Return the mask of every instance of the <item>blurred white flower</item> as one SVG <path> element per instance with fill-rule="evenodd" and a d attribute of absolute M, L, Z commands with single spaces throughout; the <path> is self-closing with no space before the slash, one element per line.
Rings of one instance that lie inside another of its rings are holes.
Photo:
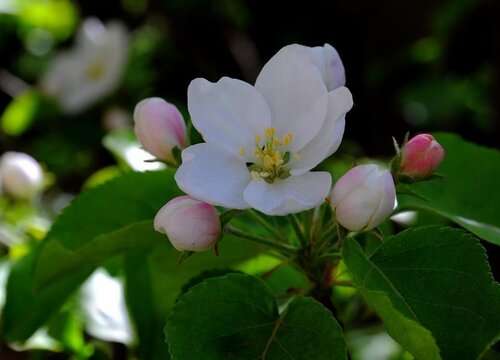
<path fill-rule="evenodd" d="M 14 152 L 5 152 L 0 159 L 0 182 L 6 193 L 17 199 L 30 199 L 43 187 L 43 172 L 38 162 L 32 157 L 24 153 Z"/>
<path fill-rule="evenodd" d="M 102 269 L 98 269 L 93 274 L 83 285 L 81 291 L 81 305 L 86 324 L 86 328 L 89 334 L 101 340 L 119 342 L 125 344 L 130 344 L 133 340 L 133 332 L 125 303 L 124 294 L 124 287 L 121 281 L 108 275 L 106 271 Z"/>
<path fill-rule="evenodd" d="M 77 35 L 75 44 L 73 48 L 62 52 L 55 57 L 49 66 L 41 81 L 41 87 L 44 92 L 56 98 L 64 112 L 70 114 L 78 113 L 87 108 L 114 90 L 121 78 L 127 58 L 129 42 L 127 31 L 120 22 L 109 22 L 105 27 L 97 18 L 88 18 L 83 23 Z"/>
<path fill-rule="evenodd" d="M 337 150 L 343 135 L 346 114 L 353 105 L 351 93 L 340 80 L 335 83 L 338 87 L 329 89 L 330 78 L 342 79 L 344 70 L 336 61 L 335 69 L 329 69 L 329 77 L 325 78 L 325 69 L 332 61 L 318 61 L 318 55 L 323 50 L 297 45 L 289 45 L 280 50 L 264 67 L 253 86 L 242 81 L 225 77 L 215 83 L 199 78 L 192 81 L 188 90 L 188 107 L 194 127 L 202 134 L 205 142 L 186 148 L 182 153 L 182 164 L 176 174 L 176 181 L 180 188 L 194 198 L 215 205 L 238 209 L 253 208 L 270 215 L 284 215 L 312 208 L 320 204 L 328 194 L 331 184 L 331 175 L 326 172 L 310 172 L 313 168 Z M 324 58 L 331 59 L 330 51 Z M 334 76 L 330 72 L 343 72 Z"/>

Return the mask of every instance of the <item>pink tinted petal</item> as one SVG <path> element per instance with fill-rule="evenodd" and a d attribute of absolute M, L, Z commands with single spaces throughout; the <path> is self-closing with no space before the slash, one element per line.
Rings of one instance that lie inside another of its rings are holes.
<path fill-rule="evenodd" d="M 319 131 L 324 122 L 327 109 L 327 91 L 319 70 L 312 64 L 310 49 L 299 45 L 290 45 L 281 49 L 263 68 L 256 81 L 255 87 L 262 95 L 269 106 L 272 118 L 272 126 L 276 127 L 279 137 L 292 131 L 294 138 L 289 147 L 291 151 L 297 151 L 304 147 Z"/>

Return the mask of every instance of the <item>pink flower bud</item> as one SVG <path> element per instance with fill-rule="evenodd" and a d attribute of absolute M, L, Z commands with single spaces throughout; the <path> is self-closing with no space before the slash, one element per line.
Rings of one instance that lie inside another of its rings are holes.
<path fill-rule="evenodd" d="M 418 180 L 428 178 L 438 167 L 444 158 L 445 152 L 441 145 L 437 142 L 433 136 L 429 134 L 422 134 L 414 137 L 407 143 L 406 143 L 401 150 L 401 160 L 399 174 Z"/>
<path fill-rule="evenodd" d="M 6 193 L 17 199 L 29 199 L 39 191 L 43 185 L 43 172 L 38 162 L 32 157 L 26 154 L 17 152 L 6 152 L 2 157 L 0 163 L 0 176 L 2 185 Z"/>
<path fill-rule="evenodd" d="M 338 180 L 333 189 L 331 200 L 331 206 L 338 222 L 344 227 L 351 231 L 370 230 L 379 225 L 394 210 L 396 195 L 395 186 L 391 175 L 389 171 L 381 171 L 377 165 L 371 164 L 354 167 Z"/>
<path fill-rule="evenodd" d="M 186 147 L 186 128 L 183 117 L 175 106 L 160 98 L 149 98 L 141 101 L 137 104 L 134 111 L 135 131 L 137 137 L 144 148 L 158 159 L 174 163 L 176 162 L 173 152 L 174 147 L 182 148 Z"/>
<path fill-rule="evenodd" d="M 181 196 L 171 200 L 159 210 L 154 220 L 154 226 L 156 231 L 166 234 L 174 247 L 180 251 L 193 251 L 198 252 L 207 250 L 216 244 L 221 234 L 221 224 L 215 208 L 211 205 L 194 199 L 189 196 Z"/>

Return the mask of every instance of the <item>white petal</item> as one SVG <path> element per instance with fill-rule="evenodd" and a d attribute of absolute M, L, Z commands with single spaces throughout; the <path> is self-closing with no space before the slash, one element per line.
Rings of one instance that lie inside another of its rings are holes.
<path fill-rule="evenodd" d="M 325 172 L 309 172 L 299 176 L 292 176 L 284 180 L 276 180 L 273 184 L 266 183 L 263 179 L 253 180 L 244 191 L 244 198 L 250 206 L 268 215 L 285 215 L 298 212 L 316 207 L 323 202 L 330 189 L 331 183 L 331 177 L 329 173 Z"/>
<path fill-rule="evenodd" d="M 277 128 L 278 136 L 289 132 L 293 133 L 294 139 L 290 146 L 290 151 L 298 151 L 312 139 L 319 131 L 324 121 L 327 108 L 327 90 L 320 73 L 312 62 L 310 49 L 299 45 L 290 45 L 281 49 L 263 68 L 257 79 L 255 86 L 263 96 L 268 104 L 271 111 L 273 126 Z"/>
<path fill-rule="evenodd" d="M 328 44 L 326 44 L 322 47 L 315 47 L 311 48 L 313 62 L 321 73 L 328 90 L 331 91 L 337 88 L 345 85 L 345 72 L 343 64 L 338 53 L 335 48 Z"/>
<path fill-rule="evenodd" d="M 343 136 L 345 124 L 345 114 L 352 108 L 353 104 L 352 96 L 349 90 L 345 87 L 341 87 L 336 89 L 328 94 L 328 109 L 325 121 L 317 136 L 310 141 L 303 149 L 299 151 L 300 160 L 292 159 L 290 165 L 292 175 L 299 175 L 305 173 L 313 168 L 326 158 L 334 153 L 338 148 L 341 142 Z"/>
<path fill-rule="evenodd" d="M 202 143 L 187 148 L 182 151 L 182 163 L 176 173 L 175 177 L 178 187 L 194 198 L 211 204 L 236 209 L 244 209 L 249 207 L 243 198 L 243 191 L 251 180 L 251 176 L 245 164 L 245 162 L 230 154 L 222 148 L 214 144 Z"/>
<path fill-rule="evenodd" d="M 253 155 L 256 134 L 262 135 L 265 128 L 270 126 L 271 121 L 269 108 L 259 92 L 251 85 L 239 80 L 223 77 L 216 83 L 212 83 L 204 79 L 199 78 L 192 81 L 188 89 L 188 107 L 194 127 L 200 132 L 207 143 L 213 143 L 223 145 L 233 154 L 238 155 L 242 146 L 247 156 Z"/>

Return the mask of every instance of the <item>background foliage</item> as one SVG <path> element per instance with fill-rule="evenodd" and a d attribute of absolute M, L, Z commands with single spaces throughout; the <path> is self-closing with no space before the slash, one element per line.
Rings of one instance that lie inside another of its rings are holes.
<path fill-rule="evenodd" d="M 166 359 L 168 352 L 162 328 L 173 306 L 180 309 L 212 286 L 237 287 L 240 282 L 216 285 L 221 275 L 233 280 L 244 275 L 226 275 L 227 268 L 265 277 L 265 283 L 249 277 L 241 281 L 255 286 L 269 311 L 266 319 L 241 318 L 241 327 L 276 321 L 277 307 L 289 309 L 282 321 L 307 306 L 318 309 L 315 302 L 299 297 L 291 304 L 282 304 L 280 294 L 302 287 L 307 281 L 294 269 L 286 264 L 269 273 L 278 262 L 259 248 L 229 238 L 221 244 L 221 258 L 206 253 L 183 265 L 180 275 L 176 268 L 177 255 L 151 227 L 151 220 L 160 206 L 179 192 L 170 172 L 130 173 L 140 167 L 126 150 L 137 145 L 130 131 L 133 106 L 144 97 L 159 96 L 178 105 L 186 116 L 186 89 L 192 78 L 201 77 L 214 81 L 225 75 L 253 82 L 264 63 L 281 47 L 290 43 L 318 45 L 328 42 L 337 48 L 346 68 L 347 83 L 356 104 L 348 115 L 345 138 L 337 155 L 324 165 L 337 179 L 357 157 L 392 157 L 391 135 L 401 140 L 406 132 L 450 131 L 460 135 L 437 134 L 448 154 L 440 172 L 446 177 L 441 183 L 427 182 L 410 186 L 423 198 L 400 196 L 400 209 L 420 208 L 416 224 L 460 225 L 482 239 L 494 278 L 500 279 L 498 200 L 497 181 L 500 161 L 498 152 L 481 146 L 498 148 L 500 97 L 500 3 L 492 0 L 444 0 L 429 2 L 360 1 L 264 2 L 240 0 L 111 0 L 107 1 L 33 0 L 0 0 L 0 153 L 11 150 L 27 152 L 40 161 L 49 177 L 46 191 L 35 205 L 0 203 L 2 224 L 0 228 L 1 269 L 11 267 L 11 275 L 6 285 L 9 296 L 2 314 L 0 358 L 12 359 L 120 359 L 138 355 L 144 359 Z M 452 344 L 444 358 L 481 355 L 500 321 L 494 297 L 478 298 L 475 286 L 488 289 L 488 294 L 499 294 L 488 273 L 485 256 L 467 233 L 443 228 L 425 228 L 412 236 L 408 232 L 393 236 L 381 249 L 369 235 L 360 240 L 366 255 L 353 240 L 347 242 L 341 271 L 356 284 L 363 277 L 361 294 L 349 288 L 335 287 L 334 300 L 339 306 L 338 320 L 345 329 L 345 339 L 353 359 L 404 359 L 412 357 L 389 337 L 374 312 L 363 305 L 364 298 L 385 324 L 387 330 L 414 355 L 427 351 L 421 358 L 434 358 L 435 345 Z M 130 32 L 131 46 L 126 68 L 117 89 L 84 112 L 72 116 L 62 114 L 55 103 L 37 91 L 40 77 L 58 50 L 70 47 L 80 22 L 91 15 L 103 20 L 120 19 Z M 90 336 L 79 313 L 75 311 L 80 285 L 97 266 L 104 266 L 108 273 L 124 281 L 129 311 L 140 337 L 128 351 L 125 346 Z M 435 235 L 441 232 L 444 247 L 448 236 L 458 236 L 464 242 L 448 251 L 467 261 L 471 272 L 457 275 L 453 255 L 418 269 L 426 255 L 424 248 L 415 259 L 416 264 L 405 264 L 413 283 L 422 284 L 422 278 L 439 277 L 442 289 L 421 288 L 419 294 L 402 291 L 396 273 L 398 240 L 436 243 Z M 220 270 L 202 285 L 192 287 L 180 302 L 175 301 L 185 283 L 205 270 L 215 268 Z M 415 303 L 428 301 L 427 290 L 443 295 L 429 319 L 422 319 Z M 469 342 L 446 337 L 458 328 L 482 327 Z M 42 325 L 55 343 L 23 344 Z M 470 276 L 483 279 L 450 295 L 456 276 Z M 42 244 L 50 223 L 75 194 L 83 190 L 83 195 L 66 208 Z M 460 319 L 447 330 L 436 319 L 448 315 Z M 265 350 L 268 338 L 256 340 L 248 354 Z M 336 321 L 324 323 L 333 342 L 338 337 Z M 383 227 L 387 234 L 398 233 L 400 226 L 390 222 Z M 257 232 L 265 231 L 245 218 L 237 219 Z M 185 326 L 180 312 L 172 319 L 171 326 Z M 456 315 L 479 308 L 486 311 L 469 317 Z M 334 355 L 313 353 L 309 357 L 344 356 L 343 350 Z M 285 330 L 277 336 L 306 337 L 307 332 L 288 335 Z M 363 278 L 374 265 L 380 273 Z M 182 355 L 183 339 L 173 339 Z M 485 318 L 485 325 L 478 325 L 476 317 Z M 394 286 L 401 292 L 403 299 L 395 295 Z M 291 230 L 278 223 L 284 233 Z M 417 344 L 410 336 L 419 334 Z"/>

